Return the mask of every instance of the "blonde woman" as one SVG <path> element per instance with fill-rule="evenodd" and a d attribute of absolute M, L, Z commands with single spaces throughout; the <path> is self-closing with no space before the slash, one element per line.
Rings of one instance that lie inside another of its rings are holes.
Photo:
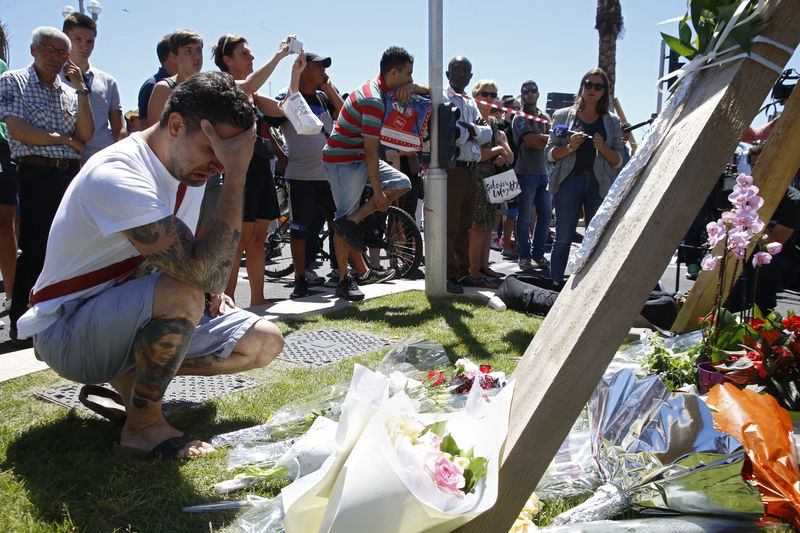
<path fill-rule="evenodd" d="M 475 190 L 475 206 L 472 225 L 469 231 L 469 274 L 461 281 L 464 286 L 495 288 L 499 287 L 501 274 L 490 269 L 488 264 L 491 240 L 491 231 L 495 220 L 497 205 L 490 203 L 483 182 L 483 178 L 495 174 L 500 167 L 513 163 L 514 157 L 504 132 L 498 129 L 498 121 L 502 115 L 500 110 L 479 102 L 478 106 L 482 117 L 492 127 L 492 136 L 489 142 L 481 146 L 481 161 L 475 164 L 472 170 Z M 477 100 L 499 104 L 497 84 L 491 80 L 479 80 L 472 89 L 472 96 Z"/>

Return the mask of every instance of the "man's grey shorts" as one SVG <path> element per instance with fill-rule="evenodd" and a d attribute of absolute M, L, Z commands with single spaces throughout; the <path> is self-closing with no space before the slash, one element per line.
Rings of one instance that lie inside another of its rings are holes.
<path fill-rule="evenodd" d="M 353 213 L 358 209 L 363 191 L 368 179 L 365 161 L 347 163 L 322 163 L 327 175 L 336 208 L 335 218 L 339 218 Z M 384 161 L 379 160 L 379 176 L 382 188 L 386 190 L 395 190 L 410 189 L 411 183 L 407 176 Z"/>
<path fill-rule="evenodd" d="M 151 319 L 154 287 L 161 274 L 157 273 L 113 287 L 90 299 L 70 301 L 64 305 L 62 318 L 45 330 L 33 336 L 37 355 L 62 377 L 81 383 L 102 383 L 118 377 L 134 367 L 134 359 L 131 349 L 135 335 Z M 186 358 L 195 358 L 211 354 L 224 358 L 228 357 L 244 334 L 261 318 L 253 313 L 236 308 L 212 319 L 205 312 L 193 335 Z"/>

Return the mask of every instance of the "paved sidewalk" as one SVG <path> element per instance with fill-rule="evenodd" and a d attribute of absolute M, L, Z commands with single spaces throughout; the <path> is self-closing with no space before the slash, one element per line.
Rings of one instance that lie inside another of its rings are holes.
<path fill-rule="evenodd" d="M 319 313 L 326 313 L 347 307 L 351 303 L 334 296 L 333 291 L 319 290 L 318 294 L 299 299 L 287 299 L 263 306 L 248 308 L 250 310 L 271 320 L 278 320 L 283 318 L 304 316 Z M 5 381 L 47 369 L 47 365 L 37 359 L 32 348 L 0 354 L 0 383 Z M 360 288 L 365 295 L 365 299 L 369 299 L 411 290 L 425 291 L 424 279 L 409 280 L 401 279 L 384 283 L 369 285 Z M 465 288 L 465 295 L 484 299 L 486 302 L 491 297 L 494 291 L 481 289 Z"/>

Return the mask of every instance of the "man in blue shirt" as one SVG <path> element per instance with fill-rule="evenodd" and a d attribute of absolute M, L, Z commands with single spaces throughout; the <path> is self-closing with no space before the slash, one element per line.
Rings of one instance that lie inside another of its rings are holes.
<path fill-rule="evenodd" d="M 159 81 L 165 78 L 173 76 L 177 73 L 178 69 L 177 58 L 176 54 L 171 52 L 169 45 L 171 34 L 167 34 L 162 37 L 158 44 L 156 49 L 158 58 L 161 65 L 158 71 L 144 82 L 140 89 L 138 96 L 139 122 L 143 125 L 147 124 L 147 114 L 148 104 L 155 85 Z M 158 117 L 154 118 L 157 122 Z"/>

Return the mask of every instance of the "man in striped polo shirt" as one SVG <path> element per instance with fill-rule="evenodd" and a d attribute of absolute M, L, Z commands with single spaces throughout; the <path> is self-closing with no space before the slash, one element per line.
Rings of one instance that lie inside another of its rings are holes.
<path fill-rule="evenodd" d="M 348 274 L 347 261 L 348 255 L 356 270 L 360 283 L 385 281 L 393 277 L 394 271 L 378 271 L 368 268 L 361 254 L 366 251 L 358 224 L 366 216 L 376 210 L 386 211 L 391 203 L 410 189 L 410 179 L 379 158 L 379 139 L 381 126 L 385 115 L 384 93 L 394 91 L 399 102 L 407 101 L 412 93 L 428 95 L 428 88 L 414 84 L 412 77 L 413 57 L 403 48 L 391 47 L 384 52 L 380 62 L 380 74 L 353 91 L 345 101 L 333 130 L 323 150 L 322 159 L 336 207 L 334 224 L 336 257 L 339 265 L 339 281 L 336 291 L 337 296 L 353 301 L 365 298 L 356 280 Z M 361 196 L 368 179 L 374 194 L 364 205 L 359 206 Z"/>

